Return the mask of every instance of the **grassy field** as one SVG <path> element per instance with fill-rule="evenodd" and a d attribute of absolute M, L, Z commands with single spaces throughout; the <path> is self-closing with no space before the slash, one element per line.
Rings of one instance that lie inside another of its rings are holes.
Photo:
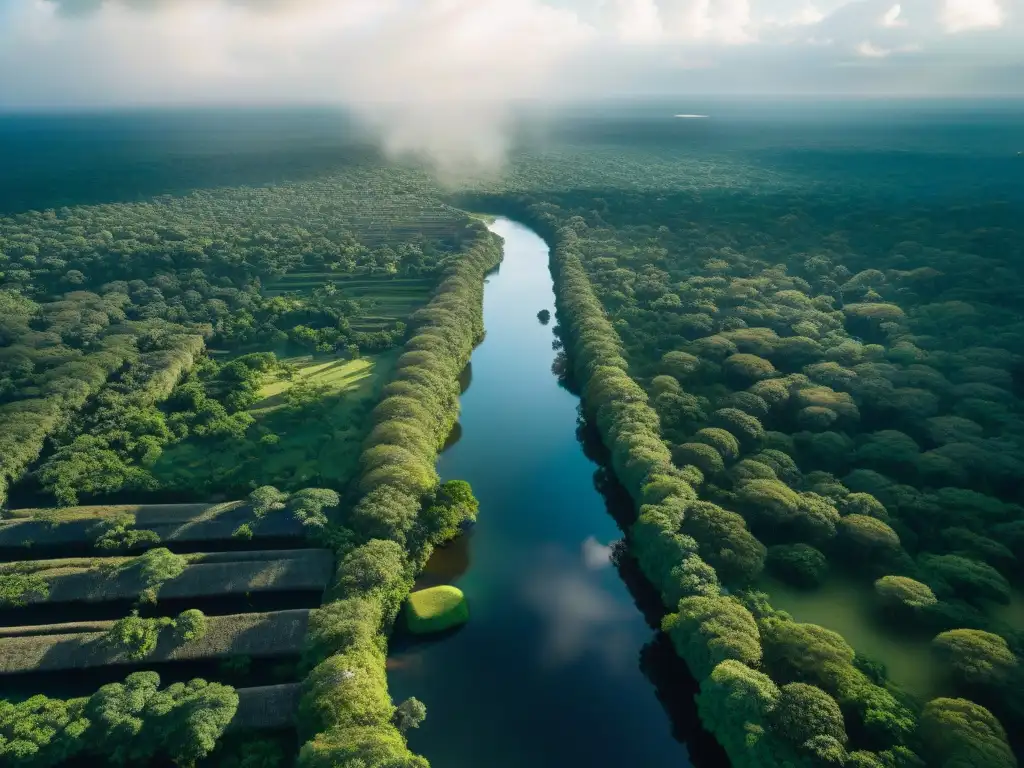
<path fill-rule="evenodd" d="M 250 411 L 256 422 L 245 438 L 212 441 L 192 438 L 168 448 L 152 469 L 161 483 L 173 488 L 246 491 L 260 485 L 271 484 L 288 491 L 313 486 L 343 488 L 355 470 L 368 416 L 378 398 L 379 391 L 390 378 L 399 349 L 353 361 L 337 358 L 305 357 L 288 359 L 300 368 L 294 381 L 287 381 L 277 374 L 270 376 L 263 389 L 262 398 Z M 289 391 L 303 381 L 321 389 L 313 399 L 300 403 L 290 402 Z"/>
<path fill-rule="evenodd" d="M 91 505 L 56 508 L 26 508 L 5 510 L 3 514 L 4 518 L 18 520 L 27 519 L 55 523 L 79 520 L 96 520 L 125 515 L 139 516 L 148 513 L 155 513 L 159 515 L 182 516 L 193 516 L 223 507 L 221 504 L 164 504 L 156 505 L 134 504 L 106 505 Z"/>
<path fill-rule="evenodd" d="M 325 395 L 346 395 L 357 399 L 372 394 L 378 375 L 378 358 L 383 356 L 361 358 L 356 360 L 326 359 L 310 356 L 284 358 L 282 362 L 297 366 L 297 374 L 292 380 L 279 371 L 270 374 L 259 392 L 260 400 L 248 411 L 257 419 L 264 418 L 287 403 L 287 393 L 302 381 L 323 390 Z"/>
<path fill-rule="evenodd" d="M 311 611 L 305 609 L 263 613 L 254 613 L 207 617 L 207 631 L 202 637 L 188 642 L 179 641 L 169 629 L 161 631 L 156 647 L 145 659 L 152 662 L 223 658 L 237 655 L 263 658 L 298 654 L 302 649 Z M 124 650 L 107 642 L 105 632 L 114 622 L 101 623 L 105 627 L 103 631 L 77 632 L 66 634 L 30 634 L 0 637 L 0 674 L 79 669 L 117 664 L 137 663 L 127 657 Z"/>

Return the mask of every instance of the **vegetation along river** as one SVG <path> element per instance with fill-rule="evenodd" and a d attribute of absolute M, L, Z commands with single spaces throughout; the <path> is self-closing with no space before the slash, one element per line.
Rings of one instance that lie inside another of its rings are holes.
<path fill-rule="evenodd" d="M 479 521 L 470 534 L 434 554 L 421 584 L 455 583 L 470 600 L 471 621 L 452 635 L 425 643 L 395 644 L 389 663 L 389 682 L 396 701 L 413 694 L 427 704 L 429 716 L 421 728 L 410 734 L 410 746 L 438 766 L 487 765 L 491 768 L 566 766 L 687 766 L 686 748 L 673 738 L 670 722 L 640 664 L 640 651 L 654 636 L 611 561 L 609 544 L 622 536 L 593 480 L 597 466 L 585 456 L 577 435 L 577 397 L 561 387 L 550 369 L 554 358 L 552 326 L 539 323 L 538 310 L 555 308 L 546 243 L 531 230 L 503 218 L 491 226 L 506 241 L 504 262 L 485 287 L 484 313 L 487 338 L 472 354 L 472 380 L 461 401 L 461 437 L 441 457 L 438 468 L 443 479 L 467 479 L 480 502 Z"/>

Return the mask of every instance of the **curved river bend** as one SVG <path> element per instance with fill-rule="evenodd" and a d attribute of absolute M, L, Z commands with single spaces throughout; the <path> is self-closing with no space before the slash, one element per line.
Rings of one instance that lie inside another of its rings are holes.
<path fill-rule="evenodd" d="M 485 286 L 484 313 L 487 338 L 472 354 L 472 382 L 461 399 L 461 437 L 442 456 L 437 467 L 443 479 L 467 479 L 480 501 L 479 521 L 471 533 L 436 553 L 419 584 L 456 583 L 470 601 L 471 621 L 456 633 L 427 643 L 395 644 L 389 661 L 389 684 L 396 701 L 414 694 L 428 705 L 428 718 L 421 728 L 410 733 L 410 746 L 440 768 L 649 767 L 690 765 L 686 748 L 672 737 L 670 721 L 640 666 L 640 651 L 654 636 L 609 557 L 608 544 L 622 536 L 593 480 L 597 466 L 585 456 L 576 432 L 578 398 L 560 387 L 551 371 L 553 330 L 537 321 L 538 310 L 555 308 L 546 243 L 531 230 L 503 218 L 490 227 L 505 240 L 505 261 Z"/>

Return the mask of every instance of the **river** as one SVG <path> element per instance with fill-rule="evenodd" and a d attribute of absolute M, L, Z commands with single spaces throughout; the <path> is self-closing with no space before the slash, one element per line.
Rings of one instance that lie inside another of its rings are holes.
<path fill-rule="evenodd" d="M 472 614 L 469 623 L 455 633 L 436 640 L 393 648 L 389 661 L 389 685 L 396 701 L 413 694 L 428 706 L 425 724 L 409 734 L 410 747 L 428 758 L 436 768 L 522 768 L 690 766 L 687 748 L 673 737 L 670 720 L 640 666 L 640 653 L 655 636 L 609 557 L 609 545 L 622 536 L 594 482 L 597 465 L 587 458 L 577 437 L 578 398 L 560 386 L 550 367 L 554 359 L 552 326 L 539 323 L 538 310 L 555 308 L 546 244 L 533 231 L 502 218 L 490 227 L 505 240 L 505 261 L 485 286 L 484 311 L 486 339 L 472 354 L 472 380 L 461 399 L 461 436 L 442 455 L 437 468 L 443 479 L 469 480 L 480 503 L 479 521 L 470 534 L 434 554 L 420 584 L 453 583 L 466 593 Z"/>

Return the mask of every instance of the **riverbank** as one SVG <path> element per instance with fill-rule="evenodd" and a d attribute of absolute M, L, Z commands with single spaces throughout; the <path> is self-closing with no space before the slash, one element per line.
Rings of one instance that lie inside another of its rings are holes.
<path fill-rule="evenodd" d="M 440 477 L 469 480 L 482 507 L 472 532 L 435 553 L 417 585 L 455 584 L 469 598 L 471 618 L 467 626 L 437 641 L 395 644 L 389 658 L 389 686 L 397 698 L 415 694 L 428 705 L 428 721 L 410 735 L 410 747 L 439 765 L 562 766 L 570 764 L 656 766 L 688 763 L 687 749 L 677 739 L 692 737 L 696 719 L 691 698 L 688 722 L 671 723 L 657 694 L 687 689 L 677 667 L 665 664 L 655 637 L 611 556 L 611 544 L 623 535 L 594 481 L 600 468 L 579 443 L 578 398 L 561 385 L 551 369 L 556 356 L 553 328 L 539 323 L 538 310 L 555 308 L 548 247 L 539 236 L 520 225 L 500 218 L 492 227 L 505 241 L 505 257 L 499 270 L 488 277 L 484 302 L 485 341 L 472 352 L 472 382 L 461 398 L 461 438 L 438 458 Z"/>
<path fill-rule="evenodd" d="M 420 518 L 422 500 L 437 490 L 436 458 L 455 421 L 458 410 L 459 377 L 475 345 L 483 338 L 482 300 L 484 276 L 502 260 L 499 241 L 480 224 L 473 240 L 446 273 L 428 305 L 409 319 L 414 330 L 372 416 L 373 426 L 360 459 L 362 469 L 357 485 L 359 500 L 346 514 L 337 541 L 338 571 L 322 607 L 311 623 L 304 660 L 310 672 L 304 682 L 298 717 L 299 737 L 304 743 L 299 756 L 299 766 L 323 766 L 359 760 L 368 765 L 398 764 L 423 767 L 427 762 L 409 751 L 403 734 L 392 720 L 396 709 L 388 690 L 385 668 L 385 651 L 399 608 L 412 587 L 413 576 L 448 533 L 431 529 L 429 522 Z"/>

